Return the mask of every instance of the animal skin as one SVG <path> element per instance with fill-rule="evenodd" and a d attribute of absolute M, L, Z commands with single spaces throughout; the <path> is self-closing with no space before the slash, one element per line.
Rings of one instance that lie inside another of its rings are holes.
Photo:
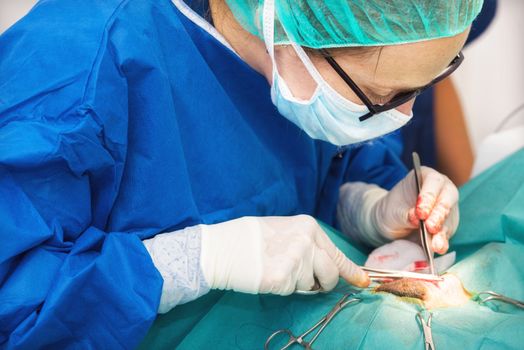
<path fill-rule="evenodd" d="M 463 305 L 471 298 L 471 294 L 466 291 L 462 285 L 461 281 L 454 275 L 450 274 L 445 274 L 442 281 L 436 282 L 432 282 L 407 278 L 383 283 L 374 290 L 377 292 L 387 292 L 402 297 L 406 297 L 418 299 L 422 301 L 427 309 L 450 307 Z"/>

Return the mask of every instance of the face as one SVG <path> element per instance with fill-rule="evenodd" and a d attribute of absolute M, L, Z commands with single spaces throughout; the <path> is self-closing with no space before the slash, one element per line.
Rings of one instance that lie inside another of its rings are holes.
<path fill-rule="evenodd" d="M 384 104 L 399 93 L 416 89 L 429 83 L 447 68 L 449 64 L 462 48 L 469 34 L 469 29 L 457 36 L 409 44 L 386 46 L 381 48 L 351 49 L 334 49 L 329 52 L 338 63 L 371 100 L 374 104 Z M 280 74 L 285 80 L 296 98 L 309 99 L 315 91 L 316 83 L 309 74 L 291 46 L 280 46 L 275 48 L 278 69 Z M 320 54 L 307 53 L 327 83 L 347 99 L 359 104 L 363 104 L 355 94 L 325 60 Z M 410 113 L 414 100 L 396 108 L 406 114 Z"/>

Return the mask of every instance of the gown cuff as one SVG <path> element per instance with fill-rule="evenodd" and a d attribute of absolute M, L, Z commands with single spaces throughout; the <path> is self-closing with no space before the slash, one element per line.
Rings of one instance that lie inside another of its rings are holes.
<path fill-rule="evenodd" d="M 144 240 L 143 242 L 152 259 L 155 266 L 160 273 L 164 281 L 158 313 L 166 313 L 176 306 L 182 304 L 189 302 L 209 292 L 210 288 L 205 279 L 200 265 L 201 243 L 201 231 L 199 226 L 185 228 L 185 229 L 157 235 L 150 239 Z"/>

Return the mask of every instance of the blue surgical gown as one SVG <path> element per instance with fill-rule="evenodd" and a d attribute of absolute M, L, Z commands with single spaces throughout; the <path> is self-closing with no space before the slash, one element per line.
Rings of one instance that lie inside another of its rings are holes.
<path fill-rule="evenodd" d="M 270 99 L 268 82 L 210 34 L 180 12 L 169 0 L 41 0 L 28 15 L 0 36 L 0 268 L 0 347 L 23 349 L 102 348 L 106 349 L 133 348 L 139 343 L 156 316 L 163 281 L 140 240 L 199 223 L 211 224 L 243 216 L 311 214 L 333 224 L 338 187 L 346 180 L 365 180 L 389 187 L 406 173 L 388 142 L 386 137 L 372 144 L 344 151 L 324 142 L 313 140 L 277 113 Z"/>

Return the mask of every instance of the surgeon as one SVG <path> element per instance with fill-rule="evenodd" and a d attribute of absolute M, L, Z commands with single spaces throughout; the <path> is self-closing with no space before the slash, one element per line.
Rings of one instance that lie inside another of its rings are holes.
<path fill-rule="evenodd" d="M 433 1 L 425 0 L 237 1 L 183 2 L 179 0 L 122 0 L 90 1 L 56 0 L 39 2 L 28 15 L 0 36 L 0 347 L 9 349 L 64 348 L 135 348 L 157 315 L 215 289 L 286 295 L 313 287 L 316 279 L 326 291 L 332 289 L 340 279 L 363 288 L 370 278 L 335 247 L 313 218 L 322 212 L 352 237 L 373 247 L 411 234 L 420 218 L 426 220 L 434 252 L 444 253 L 458 224 L 457 189 L 448 178 L 429 168 L 423 168 L 424 186 L 417 197 L 412 172 L 390 190 L 351 180 L 347 147 L 381 137 L 408 123 L 415 96 L 456 69 L 462 60 L 460 53 L 471 23 L 482 7 L 482 0 Z"/>

